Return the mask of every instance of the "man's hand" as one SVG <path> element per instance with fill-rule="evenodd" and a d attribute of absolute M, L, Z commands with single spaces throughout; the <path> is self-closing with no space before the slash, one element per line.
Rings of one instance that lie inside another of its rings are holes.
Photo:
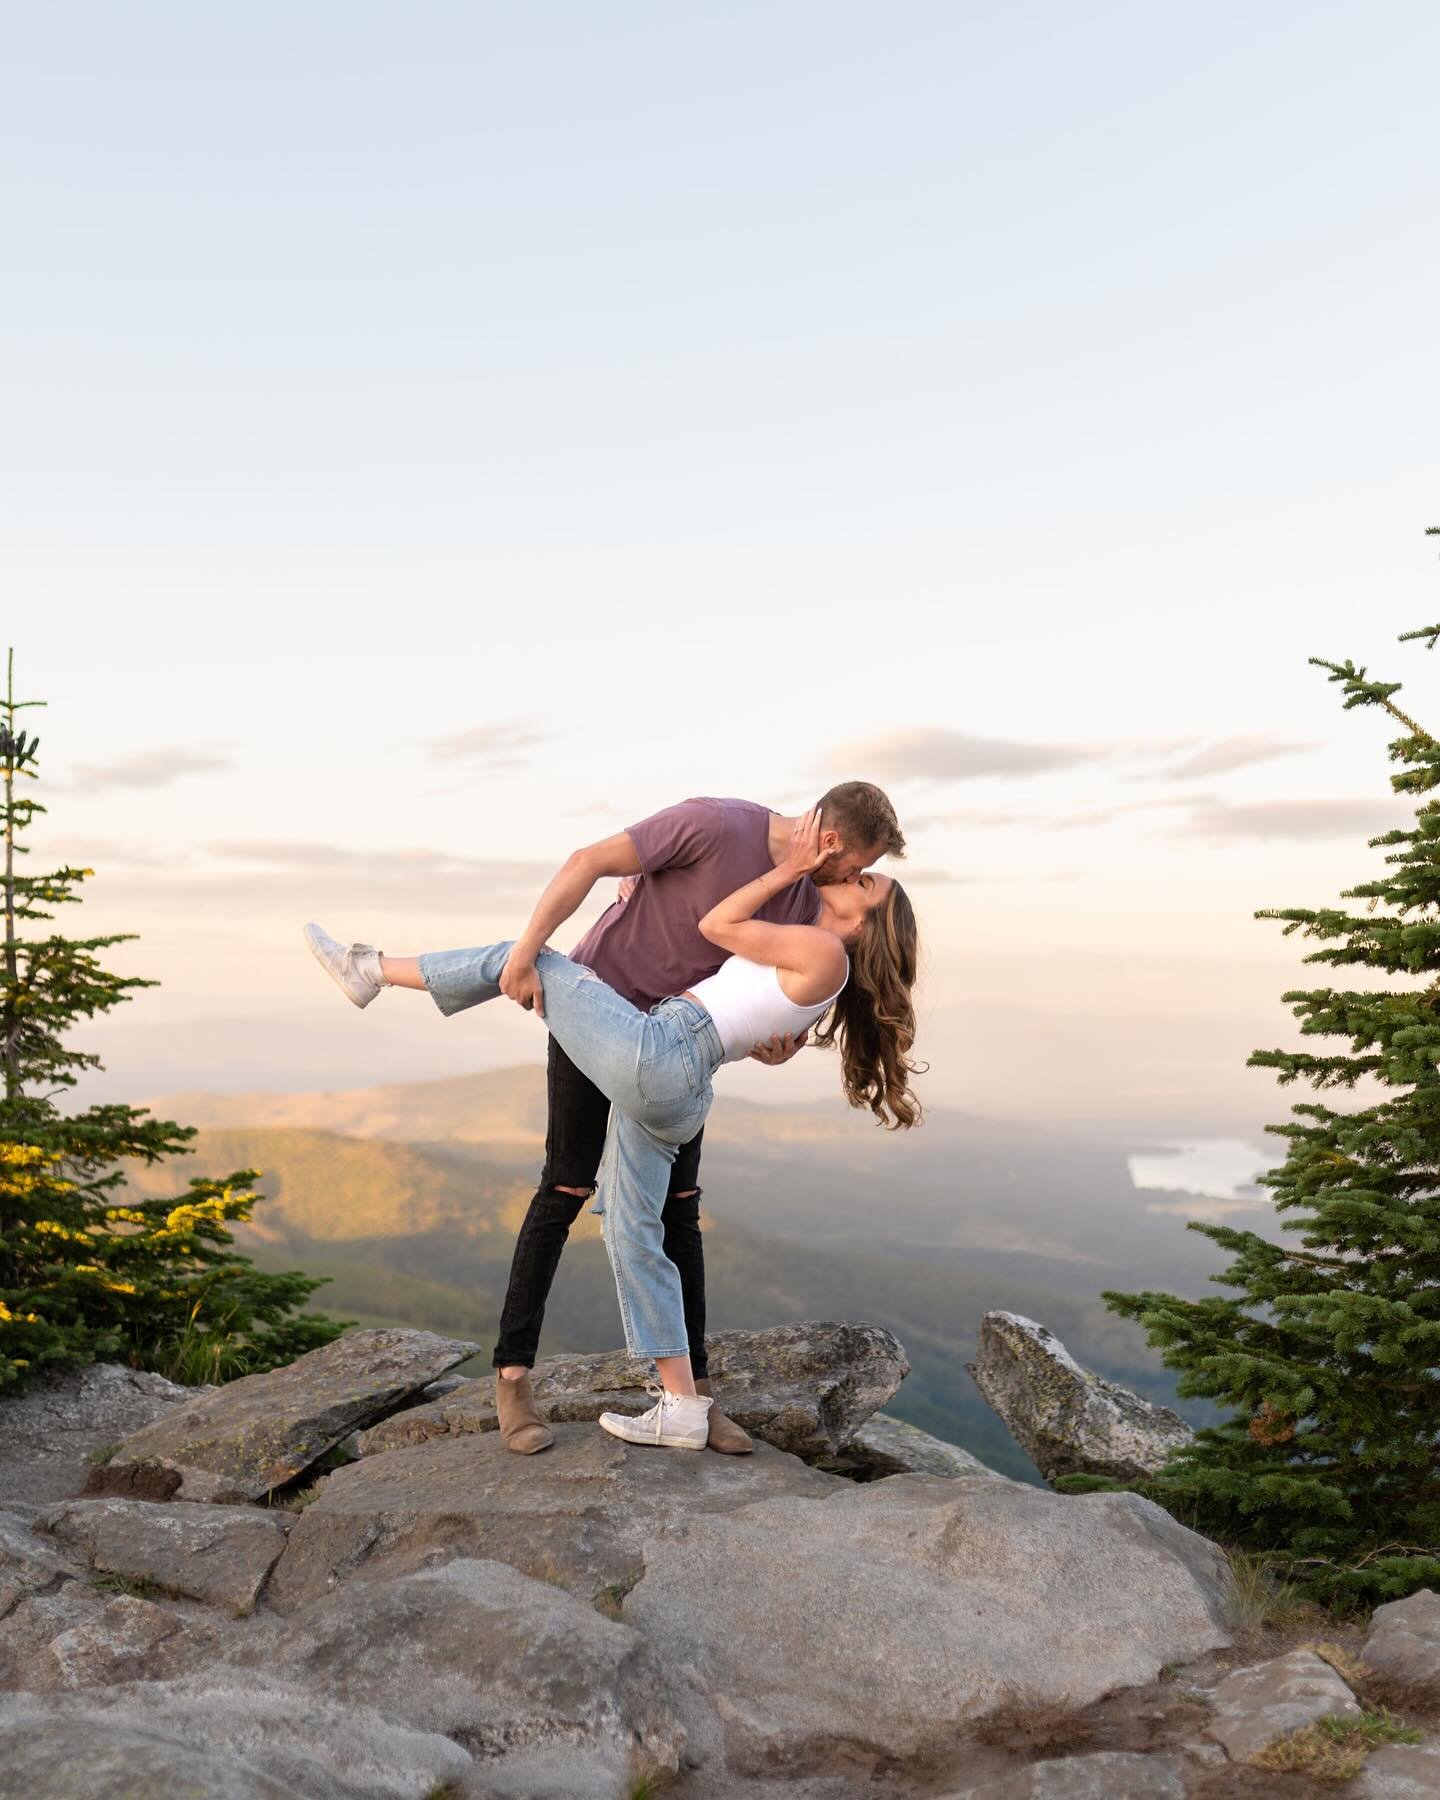
<path fill-rule="evenodd" d="M 500 976 L 500 991 L 527 1011 L 533 1009 L 539 1018 L 544 1018 L 543 989 L 533 957 L 517 947 L 513 949 Z"/>
<path fill-rule="evenodd" d="M 619 882 L 617 890 L 617 901 L 622 904 L 627 903 L 638 887 L 641 878 L 637 875 L 625 875 Z"/>
<path fill-rule="evenodd" d="M 808 1043 L 808 1031 L 804 1031 L 797 1038 L 788 1033 L 783 1036 L 776 1035 L 766 1042 L 757 1043 L 749 1054 L 750 1058 L 770 1067 L 778 1066 L 792 1059 Z"/>

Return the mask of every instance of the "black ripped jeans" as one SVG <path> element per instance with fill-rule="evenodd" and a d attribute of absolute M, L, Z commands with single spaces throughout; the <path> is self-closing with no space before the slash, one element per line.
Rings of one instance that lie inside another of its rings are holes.
<path fill-rule="evenodd" d="M 563 1193 L 560 1188 L 594 1189 L 607 1132 L 611 1102 L 574 1064 L 551 1036 L 547 1064 L 547 1127 L 545 1160 L 538 1189 L 531 1202 L 517 1237 L 493 1360 L 494 1366 L 534 1366 L 548 1297 L 571 1226 L 587 1203 L 588 1194 Z M 696 1380 L 707 1378 L 703 1241 L 700 1227 L 698 1175 L 704 1129 L 679 1149 L 671 1171 L 669 1191 L 662 1214 L 664 1253 L 679 1271 L 690 1359 Z"/>

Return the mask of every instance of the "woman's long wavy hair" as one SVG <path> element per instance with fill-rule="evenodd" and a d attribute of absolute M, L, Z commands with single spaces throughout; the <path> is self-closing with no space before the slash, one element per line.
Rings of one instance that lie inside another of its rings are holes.
<path fill-rule="evenodd" d="M 850 948 L 851 971 L 847 984 L 817 1027 L 814 1042 L 825 1047 L 839 1047 L 842 1082 L 848 1102 L 856 1108 L 868 1108 L 887 1129 L 909 1128 L 921 1123 L 922 1108 L 909 1088 L 909 1078 L 927 1067 L 909 1059 L 916 1033 L 912 992 L 918 964 L 918 931 L 915 915 L 907 895 L 897 880 L 884 903 L 868 911 L 859 938 Z"/>

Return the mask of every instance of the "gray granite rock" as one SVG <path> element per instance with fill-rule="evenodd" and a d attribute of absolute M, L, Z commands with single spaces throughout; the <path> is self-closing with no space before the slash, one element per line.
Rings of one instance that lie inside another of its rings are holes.
<path fill-rule="evenodd" d="M 1361 1709 L 1349 1687 L 1335 1670 L 1312 1651 L 1302 1649 L 1230 1672 L 1212 1691 L 1213 1710 L 1206 1729 L 1234 1762 L 1247 1762 L 1279 1738 L 1299 1730 L 1326 1716 L 1359 1717 Z"/>
<path fill-rule="evenodd" d="M 1011 1312 L 988 1312 L 982 1321 L 976 1361 L 969 1369 L 980 1390 L 1046 1479 L 1082 1472 L 1133 1481 L 1158 1470 L 1172 1452 L 1193 1440 L 1192 1430 L 1170 1409 L 1153 1405 L 1123 1387 L 1081 1367 L 1045 1326 Z"/>
<path fill-rule="evenodd" d="M 30 1596 L 55 1590 L 60 1584 L 80 1573 L 82 1566 L 74 1557 L 63 1554 L 54 1543 L 36 1532 L 31 1514 L 0 1512 L 0 1620 L 4 1620 L 21 1602 Z"/>
<path fill-rule="evenodd" d="M 43 1681 L 43 1686 L 76 1689 L 136 1679 L 141 1675 L 148 1654 L 180 1628 L 179 1621 L 164 1609 L 146 1600 L 126 1595 L 109 1598 L 95 1618 L 76 1624 L 54 1636 L 47 1645 L 40 1661 L 51 1664 L 51 1678 Z"/>
<path fill-rule="evenodd" d="M 1028 1767 L 946 1796 L 941 1800 L 1184 1800 L 1187 1789 L 1179 1756 L 1125 1752 L 1099 1752 L 1034 1763 Z"/>
<path fill-rule="evenodd" d="M 811 1322 L 752 1332 L 723 1332 L 708 1339 L 710 1373 L 720 1406 L 747 1431 L 778 1448 L 812 1460 L 838 1450 L 873 1412 L 891 1399 L 910 1368 L 902 1347 L 889 1331 L 860 1323 Z M 643 1389 L 654 1370 L 619 1351 L 598 1355 L 553 1357 L 536 1364 L 533 1391 L 551 1423 L 591 1422 L 604 1410 L 640 1412 L 651 1404 Z M 482 1433 L 496 1430 L 493 1377 L 463 1383 L 433 1402 L 406 1410 L 361 1434 L 358 1446 L 364 1456 L 414 1444 L 435 1436 Z"/>
<path fill-rule="evenodd" d="M 208 1609 L 114 1593 L 75 1579 L 54 1592 L 30 1597 L 13 1611 L 0 1630 L 0 1689 L 39 1692 L 97 1688 L 117 1682 L 167 1679 L 210 1666 L 223 1654 L 222 1633 Z"/>
<path fill-rule="evenodd" d="M 852 1435 L 833 1467 L 853 1477 L 876 1478 L 905 1473 L 935 1474 L 956 1478 L 1004 1478 L 966 1450 L 931 1435 L 910 1424 L 882 1412 L 876 1412 Z"/>
<path fill-rule="evenodd" d="M 423 1331 L 398 1329 L 354 1330 L 281 1369 L 242 1378 L 212 1391 L 125 1438 L 106 1467 L 92 1471 L 87 1492 L 145 1498 L 227 1502 L 254 1500 L 292 1480 L 352 1432 L 378 1420 L 478 1348 L 473 1344 Z"/>
<path fill-rule="evenodd" d="M 385 1715 L 449 1736 L 482 1758 L 548 1751 L 599 1756 L 606 1767 L 621 1769 L 631 1760 L 656 1773 L 675 1774 L 685 1739 L 669 1702 L 665 1676 L 634 1629 L 602 1614 L 594 1605 L 498 1562 L 464 1557 L 394 1579 L 355 1581 L 304 1608 L 253 1653 L 260 1663 L 311 1694 L 339 1703 L 374 1707 Z"/>
<path fill-rule="evenodd" d="M 183 1743 L 164 1731 L 163 1724 L 142 1727 L 122 1717 L 97 1717 L 83 1711 L 54 1717 L 34 1701 L 18 1714 L 0 1701 L 0 1797 L 7 1800 L 156 1800 L 163 1795 L 208 1800 L 295 1800 L 296 1791 L 227 1753 Z"/>
<path fill-rule="evenodd" d="M 302 1511 L 265 1592 L 268 1605 L 288 1615 L 347 1581 L 399 1575 L 457 1555 L 493 1559 L 589 1599 L 628 1586 L 643 1569 L 642 1546 L 654 1531 L 682 1529 L 697 1516 L 782 1495 L 820 1499 L 846 1484 L 763 1445 L 752 1458 L 698 1455 L 626 1445 L 590 1425 L 559 1425 L 553 1447 L 537 1457 L 508 1453 L 496 1433 L 440 1437 L 340 1468 L 327 1477 L 317 1498 Z"/>
<path fill-rule="evenodd" d="M 387 1718 L 369 1707 L 341 1706 L 256 1672 L 225 1669 L 210 1675 L 163 1682 L 138 1681 L 77 1694 L 0 1696 L 0 1798 L 11 1800 L 164 1800 L 188 1794 L 217 1800 L 420 1800 L 444 1781 L 465 1782 L 475 1767 L 467 1751 L 445 1738 Z"/>
<path fill-rule="evenodd" d="M 114 1498 L 65 1501 L 41 1514 L 40 1524 L 52 1537 L 99 1572 L 123 1575 L 241 1614 L 251 1611 L 270 1570 L 283 1550 L 294 1516 L 279 1510 L 198 1504 L 159 1504 Z"/>
<path fill-rule="evenodd" d="M 610 1751 L 548 1747 L 508 1754 L 498 1760 L 479 1765 L 459 1791 L 461 1800 L 623 1800 L 637 1789 L 637 1766 L 631 1757 Z M 662 1776 L 653 1792 L 661 1795 L 669 1785 Z M 808 1796 L 796 1795 L 791 1800 L 808 1800 Z"/>
<path fill-rule="evenodd" d="M 843 1483 L 822 1502 L 785 1498 L 759 1500 L 733 1512 L 691 1516 L 683 1532 L 652 1535 L 644 1544 L 644 1572 L 624 1603 L 625 1618 L 648 1638 L 666 1666 L 696 1671 L 684 1720 L 696 1744 L 737 1778 L 803 1774 L 852 1754 L 900 1761 L 951 1755 L 958 1730 L 1016 1690 L 1079 1707 L 1116 1687 L 1146 1682 L 1166 1663 L 1187 1660 L 1229 1643 L 1224 1617 L 1230 1577 L 1222 1554 L 1150 1503 L 1130 1494 L 1069 1498 L 1000 1478 L 969 1481 L 903 1474 L 868 1484 Z"/>
<path fill-rule="evenodd" d="M 1440 1596 L 1428 1588 L 1376 1608 L 1363 1654 L 1364 1661 L 1379 1672 L 1422 1686 L 1440 1687 Z"/>
<path fill-rule="evenodd" d="M 1433 1800 L 1440 1792 L 1440 1742 L 1432 1741 L 1417 1745 L 1388 1745 L 1371 1752 L 1361 1772 L 1344 1790 L 1345 1800 Z"/>
<path fill-rule="evenodd" d="M 0 1504 L 17 1501 L 40 1504 L 78 1494 L 89 1474 L 91 1457 L 176 1408 L 214 1389 L 182 1387 L 159 1375 L 114 1364 L 96 1364 L 81 1369 L 43 1373 L 20 1393 L 0 1399 Z"/>

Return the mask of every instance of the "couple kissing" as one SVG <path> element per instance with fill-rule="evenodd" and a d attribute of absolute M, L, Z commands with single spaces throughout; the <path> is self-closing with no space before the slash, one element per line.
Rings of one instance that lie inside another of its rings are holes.
<path fill-rule="evenodd" d="M 631 1444 L 743 1454 L 754 1447 L 746 1433 L 715 1406 L 708 1377 L 703 1246 L 699 1220 L 701 1143 L 717 1068 L 749 1057 L 774 1066 L 810 1042 L 837 1049 L 845 1099 L 891 1129 L 914 1127 L 922 1114 L 910 1087 L 918 940 L 914 909 L 899 882 L 871 865 L 904 855 L 904 839 L 889 799 L 873 784 L 852 780 L 833 787 L 803 816 L 785 817 L 744 799 L 689 798 L 570 855 L 544 890 L 521 937 L 483 946 L 393 957 L 365 943 L 342 944 L 312 922 L 304 933 L 315 956 L 354 1004 L 365 1007 L 387 987 L 427 992 L 444 1016 L 503 996 L 532 1011 L 548 1030 L 546 1150 L 540 1181 L 517 1238 L 494 1356 L 499 1431 L 510 1451 L 533 1455 L 553 1440 L 530 1389 L 547 1299 L 571 1225 L 592 1194 L 614 1276 L 627 1351 L 656 1369 L 653 1406 L 640 1416 L 602 1413 L 601 1428 Z M 580 907 L 598 881 L 621 877 L 622 892 L 567 958 L 547 942 Z"/>

